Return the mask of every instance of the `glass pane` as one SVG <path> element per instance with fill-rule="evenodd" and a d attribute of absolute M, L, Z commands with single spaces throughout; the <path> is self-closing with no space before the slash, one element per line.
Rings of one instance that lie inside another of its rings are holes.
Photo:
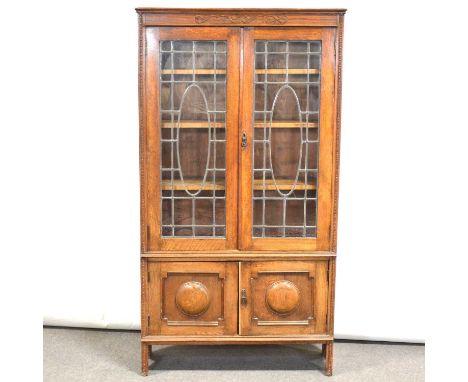
<path fill-rule="evenodd" d="M 255 46 L 254 122 L 253 167 L 253 237 L 279 237 L 283 238 L 316 237 L 319 137 L 321 41 L 256 41 Z"/>
<path fill-rule="evenodd" d="M 225 124 L 226 102 L 226 43 L 222 41 L 160 41 L 161 119 L 161 233 L 163 237 L 202 237 L 206 238 L 225 237 L 226 228 L 225 193 L 226 139 Z"/>

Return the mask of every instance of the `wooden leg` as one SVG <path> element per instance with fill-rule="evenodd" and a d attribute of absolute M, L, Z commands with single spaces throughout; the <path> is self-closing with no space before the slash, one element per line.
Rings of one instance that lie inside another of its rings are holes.
<path fill-rule="evenodd" d="M 330 376 L 332 376 L 333 370 L 333 342 L 330 342 L 323 346 L 325 346 L 325 375 Z"/>
<path fill-rule="evenodd" d="M 147 376 L 148 374 L 148 365 L 149 351 L 150 345 L 149 345 L 142 343 L 141 346 L 141 358 L 142 374 L 143 376 Z"/>
<path fill-rule="evenodd" d="M 322 344 L 322 356 L 325 357 L 326 353 L 326 344 Z"/>

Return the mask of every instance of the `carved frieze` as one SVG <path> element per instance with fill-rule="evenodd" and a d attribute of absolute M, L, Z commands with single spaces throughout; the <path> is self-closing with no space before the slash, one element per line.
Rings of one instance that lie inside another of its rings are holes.
<path fill-rule="evenodd" d="M 256 24 L 274 24 L 281 25 L 287 23 L 287 16 L 283 15 L 227 15 L 195 15 L 195 22 L 198 24 L 210 23 L 217 24 L 244 24 L 246 25 L 255 23 Z"/>

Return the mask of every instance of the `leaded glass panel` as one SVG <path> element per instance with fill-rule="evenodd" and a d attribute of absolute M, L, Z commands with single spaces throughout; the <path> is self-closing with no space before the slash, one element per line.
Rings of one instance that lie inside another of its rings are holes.
<path fill-rule="evenodd" d="M 225 186 L 226 162 L 226 62 L 227 50 L 225 41 L 185 41 L 161 41 L 160 45 L 161 147 L 161 223 L 163 237 L 187 237 L 222 238 L 226 236 Z"/>
<path fill-rule="evenodd" d="M 255 41 L 254 112 L 253 177 L 253 238 L 279 237 L 277 238 L 316 237 L 317 215 L 318 163 L 319 146 L 321 41 Z"/>

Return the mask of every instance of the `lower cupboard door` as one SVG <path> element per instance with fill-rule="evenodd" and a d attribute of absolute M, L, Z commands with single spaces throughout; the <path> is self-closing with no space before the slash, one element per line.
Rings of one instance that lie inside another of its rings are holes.
<path fill-rule="evenodd" d="M 292 335 L 325 334 L 327 330 L 328 282 L 328 261 L 276 261 L 272 262 L 242 262 L 240 268 L 240 335 Z"/>
<path fill-rule="evenodd" d="M 148 267 L 149 275 L 148 290 L 148 335 L 232 335 L 237 334 L 238 263 L 220 262 L 149 262 Z"/>

